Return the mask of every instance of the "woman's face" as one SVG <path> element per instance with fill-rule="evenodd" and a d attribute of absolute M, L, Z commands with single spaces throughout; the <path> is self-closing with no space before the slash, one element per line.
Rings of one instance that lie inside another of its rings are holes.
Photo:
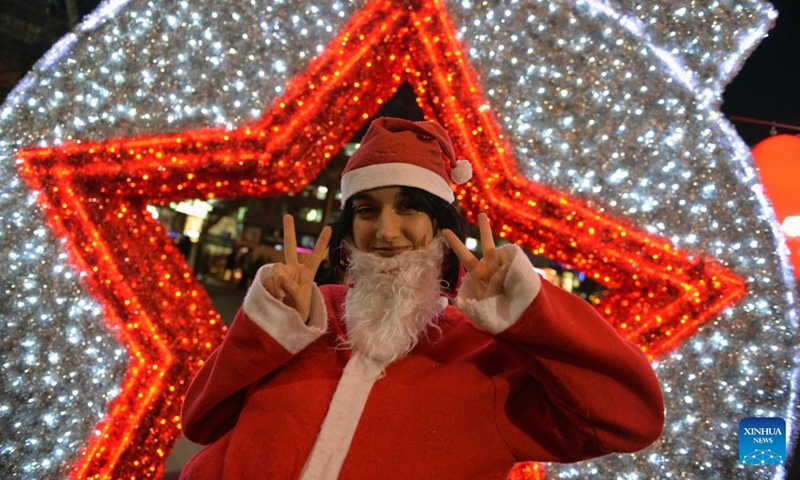
<path fill-rule="evenodd" d="M 352 229 L 355 247 L 360 251 L 373 253 L 380 256 L 389 257 L 405 252 L 425 247 L 434 237 L 434 226 L 431 217 L 417 208 L 399 187 L 383 187 L 360 193 L 353 197 L 354 218 Z"/>

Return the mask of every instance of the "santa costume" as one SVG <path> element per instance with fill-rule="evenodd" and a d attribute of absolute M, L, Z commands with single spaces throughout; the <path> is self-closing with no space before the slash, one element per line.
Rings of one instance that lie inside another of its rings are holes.
<path fill-rule="evenodd" d="M 664 407 L 660 386 L 642 350 L 620 338 L 612 327 L 588 303 L 540 278 L 521 249 L 513 244 L 497 248 L 497 259 L 508 268 L 501 295 L 478 300 L 473 277 L 467 274 L 452 305 L 441 302 L 408 353 L 390 358 L 348 339 L 347 305 L 354 305 L 352 290 L 359 288 L 357 278 L 346 285 L 325 285 L 313 288 L 310 317 L 306 323 L 295 310 L 272 296 L 262 284 L 273 274 L 273 265 L 262 266 L 221 346 L 207 360 L 189 387 L 182 416 L 183 431 L 190 440 L 207 445 L 183 468 L 182 479 L 504 479 L 517 461 L 573 462 L 612 453 L 639 451 L 658 439 L 663 427 Z M 383 186 L 418 187 L 449 202 L 454 201 L 450 180 L 464 181 L 469 174 L 456 160 L 449 137 L 439 124 L 382 118 L 375 121 L 346 168 L 342 180 L 343 204 L 353 195 Z"/>

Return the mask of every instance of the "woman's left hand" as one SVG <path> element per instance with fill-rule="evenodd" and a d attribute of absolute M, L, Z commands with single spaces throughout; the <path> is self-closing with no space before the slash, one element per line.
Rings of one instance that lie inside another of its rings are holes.
<path fill-rule="evenodd" d="M 511 262 L 502 264 L 497 255 L 488 217 L 485 213 L 479 213 L 478 219 L 483 256 L 480 260 L 474 256 L 459 238 L 450 229 L 443 229 L 442 235 L 461 262 L 474 281 L 475 295 L 476 299 L 480 300 L 502 294 L 505 280 Z"/>

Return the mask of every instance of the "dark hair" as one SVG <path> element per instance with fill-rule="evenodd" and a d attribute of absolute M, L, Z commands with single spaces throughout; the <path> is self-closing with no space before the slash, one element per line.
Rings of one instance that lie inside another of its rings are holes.
<path fill-rule="evenodd" d="M 414 187 L 400 186 L 402 194 L 408 198 L 417 209 L 429 215 L 433 220 L 435 230 L 450 229 L 461 241 L 465 241 L 467 230 L 467 221 L 458 207 L 424 190 Z M 346 261 L 342 261 L 342 243 L 346 238 L 351 237 L 354 217 L 353 197 L 350 197 L 344 205 L 341 215 L 332 225 L 332 235 L 329 246 L 329 255 L 331 266 L 331 283 L 342 282 L 346 269 Z M 448 294 L 454 291 L 458 285 L 460 274 L 460 262 L 454 252 L 447 247 L 445 254 L 442 270 L 442 279 L 446 284 L 444 290 Z"/>

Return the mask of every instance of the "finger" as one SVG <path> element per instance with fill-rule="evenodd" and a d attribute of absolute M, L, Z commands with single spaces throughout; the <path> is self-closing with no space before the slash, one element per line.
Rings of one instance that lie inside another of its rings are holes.
<path fill-rule="evenodd" d="M 306 260 L 303 265 L 315 274 L 324 258 L 326 249 L 327 249 L 332 233 L 331 227 L 324 227 L 311 254 Z"/>
<path fill-rule="evenodd" d="M 274 296 L 281 299 L 285 296 L 285 292 L 281 289 L 281 283 L 282 279 L 292 274 L 291 273 L 285 264 L 277 263 L 273 267 L 272 273 L 273 273 L 272 279 L 274 287 Z"/>
<path fill-rule="evenodd" d="M 273 277 L 278 277 L 286 274 L 287 269 L 285 264 L 277 263 L 276 262 L 273 266 L 272 273 Z"/>
<path fill-rule="evenodd" d="M 468 272 L 473 270 L 480 262 L 455 234 L 450 229 L 443 229 L 442 234 L 445 240 L 464 266 Z"/>
<path fill-rule="evenodd" d="M 284 252 L 286 264 L 298 264 L 297 249 L 297 244 L 293 217 L 289 214 L 285 214 L 283 218 L 284 240 Z"/>
<path fill-rule="evenodd" d="M 265 280 L 264 285 L 269 294 L 274 298 L 279 301 L 283 301 L 284 296 L 285 298 L 285 293 L 277 286 L 276 282 L 275 277 L 269 277 Z"/>
<path fill-rule="evenodd" d="M 495 245 L 488 216 L 484 213 L 480 213 L 478 216 L 479 227 L 481 240 L 481 247 L 483 254 L 483 258 L 490 262 L 494 262 L 495 258 Z"/>
<path fill-rule="evenodd" d="M 306 323 L 309 317 L 311 292 L 292 278 L 286 277 L 280 278 L 280 287 L 285 296 L 283 303 L 288 306 L 295 309 L 298 313 L 303 321 Z"/>
<path fill-rule="evenodd" d="M 501 266 L 492 276 L 487 287 L 485 295 L 487 295 L 483 298 L 488 298 L 494 296 L 499 295 L 503 292 L 505 280 L 508 273 L 510 264 L 507 263 Z"/>
<path fill-rule="evenodd" d="M 300 286 L 296 281 L 288 277 L 284 277 L 278 280 L 278 285 L 280 289 L 284 294 L 288 294 L 291 298 L 295 300 L 299 298 L 302 290 Z"/>
<path fill-rule="evenodd" d="M 274 297 L 275 297 L 275 285 L 273 277 L 269 277 L 265 278 L 262 284 L 267 291 Z"/>

